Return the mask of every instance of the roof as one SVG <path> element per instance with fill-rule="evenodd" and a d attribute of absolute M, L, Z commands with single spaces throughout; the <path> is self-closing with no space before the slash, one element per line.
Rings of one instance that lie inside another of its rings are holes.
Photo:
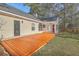
<path fill-rule="evenodd" d="M 39 19 L 34 16 L 30 14 L 28 14 L 22 11 L 11 6 L 4 3 L 0 3 L 0 11 L 3 11 L 2 14 L 5 10 L 6 11 L 6 15 L 8 11 L 10 15 L 11 13 L 18 16 L 19 14 L 19 16 L 23 16 L 24 19 L 36 22 L 41 22 L 45 20 L 46 21 L 56 21 L 57 19 L 56 15 L 55 17 L 42 18 L 39 18 Z M 0 13 L 1 13 L 2 12 L 0 12 Z"/>
<path fill-rule="evenodd" d="M 33 19 L 37 20 L 35 19 L 38 19 L 32 15 L 26 13 L 21 11 L 20 10 L 8 5 L 4 3 L 0 3 L 0 10 L 1 10 L 12 13 L 18 15 L 26 17 Z"/>
<path fill-rule="evenodd" d="M 57 16 L 52 16 L 54 17 L 50 17 L 40 18 L 40 20 L 42 20 L 45 21 L 43 20 L 50 21 L 56 21 L 57 20 Z"/>

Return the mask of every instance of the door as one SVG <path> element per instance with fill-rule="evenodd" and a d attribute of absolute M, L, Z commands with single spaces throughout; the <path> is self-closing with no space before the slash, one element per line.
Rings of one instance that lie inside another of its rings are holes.
<path fill-rule="evenodd" d="M 55 25 L 53 23 L 52 28 L 52 32 L 55 33 Z"/>
<path fill-rule="evenodd" d="M 19 36 L 20 34 L 20 21 L 14 20 L 14 36 Z"/>

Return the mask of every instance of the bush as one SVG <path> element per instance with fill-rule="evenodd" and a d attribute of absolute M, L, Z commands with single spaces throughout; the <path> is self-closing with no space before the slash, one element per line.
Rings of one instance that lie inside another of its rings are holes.
<path fill-rule="evenodd" d="M 79 41 L 79 34 L 72 33 L 68 32 L 63 32 L 58 34 L 59 37 L 68 38 L 78 39 Z"/>
<path fill-rule="evenodd" d="M 76 28 L 72 29 L 66 29 L 67 32 L 79 34 L 79 29 L 74 29 Z"/>

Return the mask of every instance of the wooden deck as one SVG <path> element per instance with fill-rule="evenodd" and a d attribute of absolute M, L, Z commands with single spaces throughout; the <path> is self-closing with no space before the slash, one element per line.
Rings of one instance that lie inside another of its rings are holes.
<path fill-rule="evenodd" d="M 13 39 L 7 40 L 2 41 L 2 45 L 7 51 L 10 55 L 15 56 L 30 56 L 31 55 L 38 50 L 40 49 L 38 48 L 40 48 L 46 44 L 53 38 L 55 37 L 55 35 L 51 33 L 46 32 L 46 33 L 37 34 L 28 36 L 21 37 Z"/>

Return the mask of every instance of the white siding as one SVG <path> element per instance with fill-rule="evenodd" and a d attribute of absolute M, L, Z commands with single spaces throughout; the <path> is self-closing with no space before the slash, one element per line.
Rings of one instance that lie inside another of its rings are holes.
<path fill-rule="evenodd" d="M 0 15 L 0 20 L 3 20 L 5 23 L 2 28 L 3 31 L 2 32 L 4 38 L 13 38 L 14 36 L 14 20 L 16 20 L 20 21 L 20 36 L 33 34 L 38 33 L 40 33 L 44 31 L 39 31 L 38 29 L 38 25 L 39 23 L 34 22 L 20 19 L 6 16 L 2 15 Z M 36 24 L 35 25 L 35 31 L 32 31 L 32 23 Z M 1 32 L 0 35 L 1 37 Z M 22 22 L 23 20 L 23 24 Z"/>
<path fill-rule="evenodd" d="M 38 33 L 43 32 L 38 30 L 38 25 L 39 23 L 29 21 L 23 20 L 23 24 L 21 21 L 21 35 L 28 35 Z M 32 23 L 36 24 L 35 25 L 35 29 L 36 30 L 32 31 Z"/>
<path fill-rule="evenodd" d="M 1 34 L 3 35 L 4 38 L 13 37 L 14 35 L 14 23 L 12 18 L 5 16 L 0 15 L 0 22 L 2 19 L 5 24 L 2 26 L 2 31 L 1 32 L 3 33 L 0 33 Z M 0 36 L 1 36 L 2 35 L 0 35 Z"/>
<path fill-rule="evenodd" d="M 43 24 L 45 24 L 46 25 L 46 28 L 45 29 L 43 29 L 43 31 L 39 31 L 39 23 L 36 22 L 33 22 L 33 21 L 28 21 L 28 20 L 18 19 L 19 18 L 9 17 L 9 16 L 0 15 L 0 20 L 1 22 L 3 21 L 5 24 L 2 26 L 2 31 L 0 32 L 0 37 L 1 37 L 1 34 L 3 35 L 4 38 L 13 38 L 14 37 L 14 20 L 17 20 L 20 21 L 20 36 L 30 35 L 30 34 L 41 33 L 41 32 L 45 32 L 46 31 L 46 32 L 51 32 L 52 31 L 52 26 L 54 24 L 55 25 L 55 33 L 58 33 L 58 31 L 56 27 L 57 24 L 59 23 L 57 21 L 52 21 L 52 22 L 43 22 Z M 34 23 L 35 24 L 35 30 L 34 31 L 32 31 L 32 23 Z M 3 20 L 1 21 L 1 20 Z M 2 33 L 1 33 L 2 32 Z"/>
<path fill-rule="evenodd" d="M 52 21 L 50 22 L 44 22 L 46 25 L 46 31 L 51 32 L 52 32 L 52 25 L 54 24 L 55 33 L 58 33 L 58 30 L 56 25 L 59 23 L 56 21 Z"/>

